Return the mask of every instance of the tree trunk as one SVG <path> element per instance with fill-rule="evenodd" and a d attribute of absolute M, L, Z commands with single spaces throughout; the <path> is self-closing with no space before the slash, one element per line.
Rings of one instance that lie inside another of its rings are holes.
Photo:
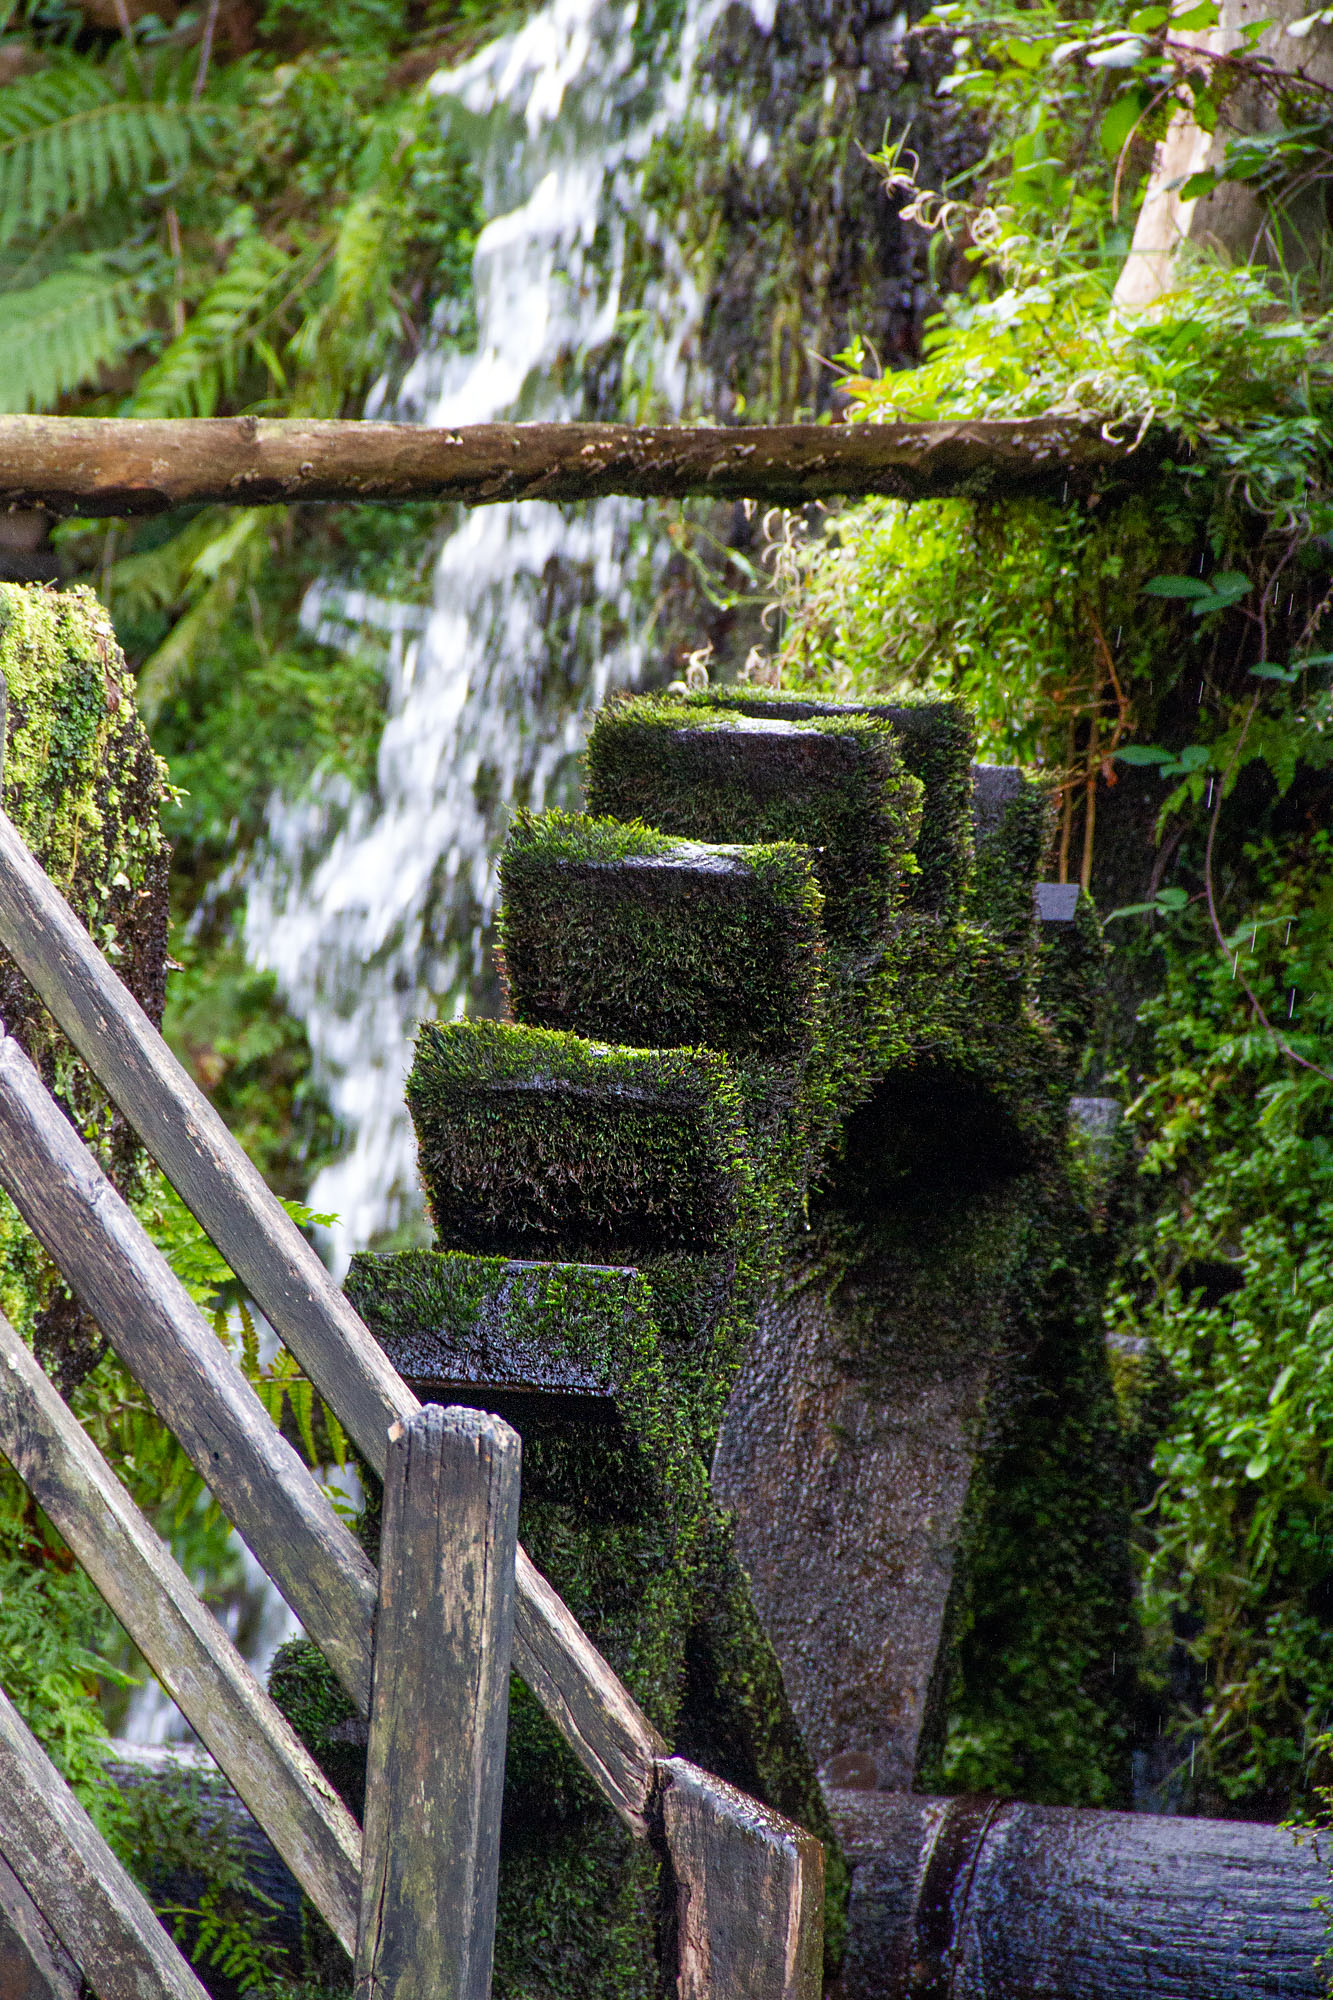
<path fill-rule="evenodd" d="M 1224 181 L 1204 196 L 1185 198 L 1181 190 L 1192 175 L 1222 168 L 1229 141 L 1240 134 L 1271 132 L 1280 124 L 1273 94 L 1243 80 L 1229 97 L 1214 133 L 1204 132 L 1184 110 L 1178 111 L 1157 151 L 1130 251 L 1114 292 L 1117 306 L 1143 307 L 1170 288 L 1178 254 L 1187 245 L 1220 253 L 1228 262 L 1271 261 L 1291 270 L 1311 261 L 1327 228 L 1325 193 L 1319 186 L 1280 218 L 1272 216 L 1249 187 Z M 1290 31 L 1311 14 L 1310 0 L 1223 0 L 1218 27 L 1204 32 L 1180 34 L 1175 40 L 1198 48 L 1204 56 L 1227 56 L 1243 48 L 1243 30 L 1254 21 L 1269 23 L 1251 51 L 1280 70 L 1324 86 L 1333 85 L 1333 33 L 1323 25 L 1296 36 Z"/>

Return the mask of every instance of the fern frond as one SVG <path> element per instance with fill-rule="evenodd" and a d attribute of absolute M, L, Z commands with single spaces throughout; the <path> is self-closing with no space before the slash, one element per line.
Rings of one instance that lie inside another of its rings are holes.
<path fill-rule="evenodd" d="M 107 69 L 82 62 L 69 62 L 0 90 L 0 242 L 35 233 L 64 216 L 86 213 L 103 203 L 113 191 L 134 192 L 149 180 L 182 171 L 203 118 L 197 107 L 171 96 L 156 98 L 125 95 Z"/>
<path fill-rule="evenodd" d="M 340 217 L 334 241 L 330 293 L 318 309 L 308 315 L 290 344 L 291 355 L 306 376 L 293 397 L 294 414 L 335 416 L 378 363 L 397 325 L 392 288 L 400 224 L 394 204 L 379 187 L 354 197 Z"/>
<path fill-rule="evenodd" d="M 145 334 L 146 325 L 140 302 L 141 281 L 137 275 L 109 267 L 100 257 L 78 258 L 32 287 L 0 294 L 0 408 L 11 413 L 50 408 L 60 397 L 94 380 L 103 368 L 124 356 Z"/>
<path fill-rule="evenodd" d="M 260 336 L 276 308 L 300 282 L 308 257 L 300 252 L 294 257 L 255 233 L 243 238 L 179 335 L 138 382 L 128 413 L 143 417 L 210 416 L 222 396 L 234 390 L 242 368 L 253 352 L 263 353 Z"/>
<path fill-rule="evenodd" d="M 229 523 L 230 510 L 208 508 L 197 515 L 169 539 L 155 547 L 125 556 L 113 563 L 106 579 L 106 598 L 115 615 L 138 620 L 154 613 L 171 612 L 186 604 L 203 587 L 194 565 Z"/>
<path fill-rule="evenodd" d="M 244 586 L 256 579 L 268 557 L 274 526 L 288 511 L 280 506 L 233 511 L 221 531 L 216 531 L 191 560 L 192 580 L 202 587 L 200 594 L 138 674 L 137 705 L 143 720 L 151 726 L 191 661 L 201 657 L 217 636 Z"/>

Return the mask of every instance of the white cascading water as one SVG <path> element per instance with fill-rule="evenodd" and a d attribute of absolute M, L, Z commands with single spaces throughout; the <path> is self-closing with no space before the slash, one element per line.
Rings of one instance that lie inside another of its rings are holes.
<path fill-rule="evenodd" d="M 310 1205 L 338 1216 L 329 1259 L 340 1274 L 352 1252 L 421 1216 L 415 1148 L 403 1094 L 419 1020 L 464 1013 L 488 980 L 487 934 L 496 899 L 495 865 L 508 810 L 563 800 L 592 714 L 611 689 L 636 683 L 648 660 L 641 628 L 670 545 L 643 504 L 613 499 L 569 510 L 534 502 L 471 510 L 441 549 L 430 608 L 371 597 L 326 578 L 307 594 L 302 624 L 335 645 L 379 648 L 388 688 L 375 788 L 360 796 L 340 777 L 318 782 L 301 801 L 276 801 L 249 883 L 244 937 L 251 962 L 274 971 L 287 1004 L 308 1030 L 316 1071 L 349 1138 L 343 1157 L 315 1180 Z M 634 302 L 639 378 L 659 409 L 680 415 L 702 391 L 692 353 L 702 304 L 686 265 L 640 196 L 641 167 L 655 138 L 687 114 L 736 139 L 735 118 L 701 91 L 695 65 L 726 0 L 683 0 L 669 47 L 636 53 L 634 0 L 552 0 L 522 27 L 435 80 L 436 93 L 478 168 L 488 222 L 478 239 L 474 269 L 477 337 L 473 351 L 418 358 L 390 406 L 374 398 L 368 414 L 438 425 L 578 417 L 579 357 L 611 340 L 624 305 L 623 278 L 632 231 L 652 247 L 657 276 Z M 279 1644 L 300 1628 L 246 1551 L 246 1578 L 227 1619 L 261 1678 Z M 135 1693 L 121 1731 L 127 1741 L 157 1745 L 190 1734 L 174 1706 L 152 1680 Z M 776 0 L 749 0 L 757 29 L 769 32 Z"/>
<path fill-rule="evenodd" d="M 288 1006 L 307 1026 L 317 1073 L 349 1138 L 343 1158 L 318 1177 L 309 1200 L 340 1218 L 330 1254 L 340 1272 L 349 1254 L 420 1215 L 414 1143 L 402 1096 L 419 1020 L 465 1013 L 488 976 L 486 934 L 496 899 L 495 862 L 509 808 L 563 802 L 591 714 L 612 688 L 636 683 L 646 663 L 639 627 L 669 545 L 641 504 L 613 499 L 569 511 L 534 501 L 467 512 L 440 557 L 429 610 L 371 599 L 327 579 L 309 594 L 302 620 L 324 639 L 380 645 L 388 677 L 387 713 L 374 792 L 360 797 L 334 778 L 299 803 L 278 803 L 249 886 L 245 939 L 250 960 L 275 972 Z M 635 306 L 656 405 L 680 414 L 698 388 L 691 359 L 701 302 L 687 268 L 640 197 L 641 166 L 655 138 L 685 114 L 702 115 L 695 63 L 724 0 L 685 0 L 670 48 L 647 61 L 634 45 L 635 0 L 553 0 L 528 23 L 435 81 L 441 104 L 480 170 L 487 221 L 474 257 L 478 335 L 473 352 L 420 359 L 385 415 L 438 425 L 579 417 L 580 355 L 607 343 L 618 327 L 627 244 L 634 229 L 651 244 L 658 275 Z M 755 0 L 756 25 L 768 29 L 766 0 Z"/>

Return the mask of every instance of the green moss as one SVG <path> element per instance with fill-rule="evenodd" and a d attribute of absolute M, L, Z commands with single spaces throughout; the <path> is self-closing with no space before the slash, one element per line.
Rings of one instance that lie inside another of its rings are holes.
<path fill-rule="evenodd" d="M 161 1017 L 166 964 L 166 846 L 160 823 L 165 775 L 133 707 L 133 686 L 108 619 L 92 593 L 0 584 L 0 663 L 7 703 L 3 791 L 6 810 L 32 851 L 151 1018 Z M 146 1157 L 130 1127 L 74 1053 L 7 956 L 0 953 L 0 1019 L 23 1044 L 120 1191 L 131 1201 L 143 1193 Z M 68 1394 L 103 1351 L 100 1337 L 5 1199 L 0 1197 L 0 1299 Z"/>
<path fill-rule="evenodd" d="M 831 947 L 856 955 L 881 949 L 900 896 L 902 878 L 916 869 L 912 854 L 920 818 L 921 786 L 904 768 L 894 731 L 868 716 L 813 717 L 800 723 L 728 713 L 703 703 L 632 696 L 607 705 L 598 715 L 587 752 L 589 808 L 594 814 L 645 821 L 666 834 L 709 842 L 796 842 L 810 846 L 824 895 L 826 933 Z"/>
<path fill-rule="evenodd" d="M 443 1241 L 480 1252 L 588 1254 L 599 1260 L 669 1248 L 739 1254 L 753 1224 L 758 1196 L 746 1145 L 739 1093 L 725 1056 L 702 1050 L 635 1050 L 587 1042 L 574 1035 L 488 1022 L 423 1024 L 407 1091 L 431 1213 Z"/>
<path fill-rule="evenodd" d="M 1078 1060 L 1087 1050 L 1094 1058 L 1103 1054 L 1099 1045 L 1106 1022 L 1106 981 L 1107 950 L 1095 904 L 1085 893 L 1078 898 L 1072 924 L 1052 924 L 1041 926 L 1038 965 L 1038 1005 L 1072 1059 Z"/>
<path fill-rule="evenodd" d="M 971 763 L 975 753 L 975 732 L 964 702 L 907 697 L 892 703 L 831 703 L 778 690 L 726 686 L 704 691 L 689 698 L 692 705 L 716 707 L 750 716 L 800 721 L 858 715 L 889 724 L 896 732 L 903 766 L 922 786 L 921 826 L 915 849 L 916 871 L 904 884 L 904 903 L 910 909 L 948 918 L 957 915 L 973 864 Z"/>
<path fill-rule="evenodd" d="M 806 849 L 790 843 L 740 848 L 672 841 L 647 829 L 572 814 L 517 819 L 500 863 L 503 904 L 500 928 L 506 981 L 516 1018 L 533 1025 L 570 1030 L 640 1047 L 706 1046 L 736 1055 L 804 1057 L 816 1033 L 823 998 L 821 898 Z"/>
<path fill-rule="evenodd" d="M 1034 785 L 1025 785 L 1004 807 L 998 825 L 979 847 L 966 907 L 968 916 L 1028 960 L 1035 947 L 1035 914 L 1033 892 L 1052 829 L 1050 794 Z"/>

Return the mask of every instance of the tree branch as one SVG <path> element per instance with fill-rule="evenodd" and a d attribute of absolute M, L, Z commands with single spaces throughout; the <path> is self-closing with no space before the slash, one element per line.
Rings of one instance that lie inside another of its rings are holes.
<path fill-rule="evenodd" d="M 470 506 L 524 499 L 577 502 L 612 494 L 671 499 L 700 495 L 796 506 L 830 497 L 878 494 L 910 499 L 958 495 L 1000 499 L 1027 493 L 1085 493 L 1109 476 L 1146 477 L 1160 454 L 1152 440 L 1136 448 L 1066 419 L 706 428 L 565 424 L 480 425 L 448 430 L 376 422 L 224 419 L 136 420 L 0 416 L 0 506 L 88 516 L 142 516 L 185 504 L 440 500 Z"/>

